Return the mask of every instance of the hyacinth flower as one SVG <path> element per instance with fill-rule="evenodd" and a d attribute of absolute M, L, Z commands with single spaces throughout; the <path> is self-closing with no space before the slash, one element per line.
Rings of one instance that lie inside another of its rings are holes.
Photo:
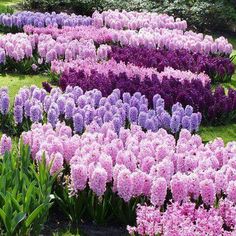
<path fill-rule="evenodd" d="M 55 128 L 50 124 L 34 124 L 31 130 L 22 134 L 23 142 L 31 147 L 32 156 L 33 160 L 41 160 L 43 152 L 50 161 L 56 153 L 60 153 L 63 158 L 57 170 L 63 169 L 63 165 L 70 165 L 70 181 L 69 186 L 72 195 L 77 194 L 85 194 L 89 198 L 93 196 L 104 200 L 104 205 L 108 208 L 113 204 L 113 210 L 117 221 L 122 221 L 118 217 L 122 205 L 127 212 L 122 212 L 128 216 L 128 212 L 132 215 L 131 208 L 139 202 L 148 200 L 155 207 L 168 211 L 170 202 L 174 202 L 176 205 L 191 201 L 191 206 L 198 207 L 204 205 L 207 209 L 214 210 L 213 206 L 220 205 L 224 199 L 235 204 L 236 200 L 235 190 L 236 186 L 235 175 L 235 142 L 228 143 L 225 147 L 223 139 L 217 139 L 205 145 L 200 136 L 191 134 L 188 130 L 184 129 L 180 132 L 179 139 L 176 140 L 172 134 L 168 134 L 163 128 L 155 132 L 150 131 L 144 132 L 139 125 L 132 124 L 130 129 L 121 128 L 118 135 L 113 121 L 100 126 L 94 121 L 82 135 L 74 135 L 71 128 L 62 123 L 57 123 Z M 187 108 L 187 114 L 192 108 Z M 107 197 L 112 200 L 107 202 Z M 129 218 L 126 222 L 133 220 Z"/>
<path fill-rule="evenodd" d="M 13 121 L 13 116 L 10 111 L 10 98 L 8 92 L 8 88 L 4 87 L 0 88 L 0 126 L 1 132 L 10 134 L 13 130 L 13 126 L 15 125 L 12 125 Z"/>
<path fill-rule="evenodd" d="M 119 133 L 121 127 L 128 127 L 132 124 L 140 125 L 145 130 L 151 130 L 155 132 L 161 127 L 174 134 L 178 134 L 182 127 L 192 132 L 197 132 L 201 123 L 202 116 L 199 112 L 195 113 L 192 106 L 183 107 L 180 103 L 173 104 L 171 112 L 165 111 L 165 101 L 157 93 L 153 98 L 152 110 L 149 106 L 147 98 L 139 92 L 132 94 L 124 92 L 122 96 L 119 89 L 113 90 L 111 94 L 106 97 L 102 97 L 102 92 L 96 89 L 84 92 L 80 87 L 67 87 L 64 93 L 58 88 L 52 88 L 49 94 L 43 89 L 33 86 L 30 88 L 22 88 L 16 96 L 14 103 L 14 114 L 15 122 L 18 127 L 26 122 L 28 128 L 32 123 L 49 122 L 54 128 L 58 121 L 64 121 L 72 127 L 75 133 L 81 134 L 87 126 L 94 121 L 99 125 L 108 122 L 113 122 L 117 133 Z"/>
<path fill-rule="evenodd" d="M 191 53 L 184 49 L 176 50 L 170 50 L 150 48 L 134 47 L 123 47 L 113 46 L 112 50 L 109 54 L 109 58 L 113 58 L 118 62 L 131 63 L 137 66 L 142 67 L 147 67 L 156 68 L 159 72 L 163 71 L 167 67 L 171 67 L 178 70 L 185 71 L 190 71 L 194 73 L 199 73 L 204 72 L 211 78 L 212 82 L 221 82 L 230 81 L 232 76 L 234 72 L 234 65 L 230 59 L 228 58 L 218 56 L 216 57 L 199 53 Z"/>
<path fill-rule="evenodd" d="M 6 152 L 10 152 L 12 148 L 12 142 L 11 138 L 7 136 L 4 134 L 3 134 L 0 140 L 0 155 L 4 155 Z"/>

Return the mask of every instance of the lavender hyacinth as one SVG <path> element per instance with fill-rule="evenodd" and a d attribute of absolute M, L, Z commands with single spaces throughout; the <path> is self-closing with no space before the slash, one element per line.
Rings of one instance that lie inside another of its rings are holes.
<path fill-rule="evenodd" d="M 2 115 L 6 115 L 9 111 L 10 105 L 10 101 L 9 96 L 7 91 L 3 89 L 1 89 L 0 92 L 0 111 Z"/>
<path fill-rule="evenodd" d="M 17 124 L 21 124 L 23 120 L 23 107 L 19 105 L 18 105 L 14 107 L 14 113 L 15 123 Z"/>
<path fill-rule="evenodd" d="M 30 118 L 33 123 L 34 123 L 38 122 L 42 120 L 42 111 L 41 107 L 37 104 L 35 105 L 33 105 L 30 109 Z"/>
<path fill-rule="evenodd" d="M 80 113 L 76 113 L 73 117 L 73 123 L 74 131 L 77 133 L 82 133 L 84 126 L 84 121 L 83 117 Z"/>

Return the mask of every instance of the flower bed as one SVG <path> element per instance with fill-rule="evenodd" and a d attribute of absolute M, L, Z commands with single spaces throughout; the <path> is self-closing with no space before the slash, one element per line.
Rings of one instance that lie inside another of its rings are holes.
<path fill-rule="evenodd" d="M 187 217 L 177 222 L 182 228 L 195 214 L 191 214 L 195 207 L 204 204 L 205 207 L 211 207 L 209 212 L 201 206 L 196 213 L 196 218 L 202 219 L 199 215 L 212 216 L 217 220 L 217 228 L 207 228 L 200 223 L 198 230 L 206 230 L 220 232 L 233 230 L 236 224 L 231 219 L 225 216 L 226 210 L 236 212 L 232 204 L 236 202 L 235 193 L 235 142 L 228 143 L 226 147 L 221 139 L 216 139 L 211 143 L 204 145 L 199 135 L 191 135 L 189 131 L 182 130 L 176 144 L 175 138 L 162 129 L 157 132 L 150 132 L 144 133 L 138 126 L 133 125 L 130 131 L 122 128 L 118 136 L 112 124 L 107 123 L 101 126 L 94 124 L 89 126 L 87 131 L 81 136 L 72 136 L 72 129 L 59 123 L 54 131 L 51 125 L 34 125 L 31 131 L 23 134 L 24 143 L 31 145 L 32 155 L 35 160 L 40 161 L 44 151 L 48 160 L 54 160 L 51 168 L 51 172 L 63 169 L 67 164 L 71 168 L 69 173 L 70 179 L 67 188 L 71 189 L 72 195 L 76 193 L 80 196 L 88 196 L 84 200 L 90 202 L 90 198 L 94 199 L 92 204 L 95 204 L 93 220 L 98 221 L 105 221 L 111 217 L 122 215 L 122 205 L 127 207 L 127 212 L 132 211 L 132 207 L 143 200 L 150 202 L 155 206 L 163 206 L 166 212 L 162 214 L 158 209 L 141 207 L 138 211 L 137 228 L 138 233 L 143 235 L 147 233 L 153 235 L 157 233 L 162 229 L 164 234 L 178 229 L 174 226 L 162 228 L 162 224 L 171 222 L 170 217 Z M 95 198 L 102 199 L 104 209 L 113 208 L 103 215 L 95 215 L 99 207 L 96 202 Z M 151 218 L 150 227 L 155 223 L 156 228 L 149 228 L 146 216 Z M 117 199 L 117 207 L 109 204 L 115 204 L 107 199 Z M 83 218 L 87 216 L 78 211 L 76 216 Z M 189 230 L 195 230 L 194 222 L 189 226 Z M 82 206 L 86 207 L 83 198 L 79 198 Z M 220 210 L 214 209 L 215 203 L 220 205 Z M 190 199 L 192 203 L 180 204 Z M 132 218 L 128 219 L 128 214 L 125 220 L 132 222 Z M 116 222 L 123 220 L 117 217 Z M 146 211 L 151 213 L 145 216 Z M 160 218 L 151 219 L 155 216 Z"/>

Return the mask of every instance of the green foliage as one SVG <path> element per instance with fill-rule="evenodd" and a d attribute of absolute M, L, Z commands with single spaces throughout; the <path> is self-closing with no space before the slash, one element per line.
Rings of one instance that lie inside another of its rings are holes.
<path fill-rule="evenodd" d="M 39 64 L 39 55 L 35 52 L 34 52 L 32 57 L 26 58 L 22 59 L 24 60 L 16 61 L 15 59 L 8 57 L 6 57 L 6 60 L 4 64 L 0 64 L 0 73 L 4 73 L 9 72 L 13 73 L 30 74 L 36 74 L 46 72 L 49 68 L 50 67 L 48 63 L 43 63 Z M 36 65 L 37 67 L 37 69 L 35 70 L 33 69 L 32 65 Z"/>
<path fill-rule="evenodd" d="M 224 29 L 225 31 L 225 27 L 230 27 L 236 20 L 236 5 L 234 1 L 228 0 L 211 0 L 207 1 L 201 0 L 165 0 L 161 1 L 157 1 L 157 6 L 158 6 L 156 10 L 159 12 L 165 12 L 172 15 L 188 20 L 187 21 L 190 26 L 193 26 L 202 31 L 206 29 Z"/>
<path fill-rule="evenodd" d="M 148 199 L 142 197 L 131 199 L 128 203 L 114 193 L 111 186 L 107 187 L 107 189 L 103 196 L 99 197 L 87 186 L 85 190 L 81 191 L 76 194 L 71 194 L 68 186 L 61 186 L 57 185 L 55 192 L 55 200 L 60 210 L 62 210 L 65 215 L 72 224 L 77 226 L 83 222 L 93 222 L 98 225 L 106 226 L 110 224 L 121 225 L 134 225 L 136 217 L 136 213 L 135 209 L 139 203 L 144 203 Z"/>
<path fill-rule="evenodd" d="M 49 209 L 52 204 L 52 197 L 51 193 L 52 187 L 55 177 L 51 177 L 49 173 L 48 166 L 47 168 L 45 159 L 36 166 L 31 160 L 29 147 L 25 147 L 21 143 L 19 152 L 6 153 L 0 160 L 0 227 L 4 233 L 4 235 L 39 235 L 43 225 L 47 219 Z"/>

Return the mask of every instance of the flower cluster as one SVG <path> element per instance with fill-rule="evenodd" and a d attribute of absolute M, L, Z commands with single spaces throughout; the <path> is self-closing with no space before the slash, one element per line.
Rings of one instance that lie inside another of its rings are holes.
<path fill-rule="evenodd" d="M 0 64 L 4 64 L 6 62 L 6 58 L 8 57 L 13 59 L 18 62 L 24 59 L 25 58 L 29 58 L 33 56 L 33 51 L 35 48 L 35 38 L 33 35 L 29 36 L 23 33 L 18 33 L 20 34 L 7 34 L 0 37 Z"/>
<path fill-rule="evenodd" d="M 0 140 L 0 155 L 4 155 L 6 152 L 10 152 L 12 148 L 12 142 L 10 137 L 8 137 L 4 134 L 3 134 Z"/>
<path fill-rule="evenodd" d="M 100 13 L 96 11 L 92 14 L 93 24 L 98 28 L 104 26 L 115 29 L 119 30 L 124 29 L 138 30 L 142 28 L 149 27 L 154 28 L 152 29 L 159 28 L 164 28 L 173 29 L 186 30 L 187 28 L 187 22 L 178 18 L 175 20 L 173 16 L 169 16 L 165 14 L 161 14 L 145 12 L 128 12 L 124 10 L 122 12 L 107 10 L 109 11 L 104 11 Z"/>
<path fill-rule="evenodd" d="M 54 128 L 59 120 L 70 121 L 73 128 L 76 133 L 82 133 L 85 127 L 94 121 L 99 125 L 112 121 L 118 134 L 121 128 L 131 124 L 139 124 L 143 129 L 155 131 L 161 128 L 163 128 L 173 133 L 178 133 L 182 127 L 192 132 L 197 131 L 201 122 L 201 113 L 193 113 L 193 108 L 190 106 L 183 107 L 179 102 L 173 105 L 171 114 L 164 109 L 165 104 L 163 99 L 157 93 L 153 98 L 153 109 L 149 109 L 147 98 L 137 91 L 132 97 L 128 92 L 121 95 L 120 90 L 116 89 L 106 97 L 102 97 L 102 92 L 96 89 L 84 92 L 80 87 L 67 87 L 64 93 L 58 88 L 52 89 L 49 95 L 43 90 L 33 86 L 30 88 L 22 88 L 16 96 L 14 103 L 14 115 L 16 124 L 20 124 L 29 119 L 32 123 L 41 122 L 45 115 L 48 121 Z"/>
<path fill-rule="evenodd" d="M 213 81 L 219 79 L 217 80 L 224 81 L 227 77 L 230 79 L 234 72 L 234 66 L 229 58 L 219 57 L 214 57 L 206 55 L 199 53 L 189 53 L 186 49 L 178 50 L 169 50 L 148 48 L 136 47 L 123 47 L 113 46 L 111 51 L 109 57 L 114 59 L 118 62 L 122 61 L 126 63 L 131 63 L 138 66 L 151 67 L 156 68 L 160 72 L 166 67 L 172 67 L 172 68 L 185 71 L 185 70 L 189 70 L 194 73 L 204 72 L 211 77 Z"/>
<path fill-rule="evenodd" d="M 135 77 L 136 75 L 140 76 L 141 80 L 145 80 L 145 77 L 150 77 L 153 75 L 157 76 L 160 82 L 164 79 L 168 79 L 172 77 L 182 82 L 186 80 L 190 81 L 197 80 L 201 81 L 203 85 L 207 85 L 211 81 L 208 75 L 202 73 L 198 74 L 190 71 L 183 71 L 171 68 L 172 67 L 165 67 L 163 71 L 159 72 L 154 68 L 148 68 L 144 67 L 136 66 L 132 64 L 125 64 L 123 61 L 117 62 L 113 59 L 106 61 L 102 61 L 99 63 L 95 62 L 97 61 L 85 60 L 78 59 L 67 62 L 59 60 L 52 61 L 51 66 L 51 71 L 59 75 L 64 74 L 69 75 L 72 70 L 78 72 L 83 70 L 86 75 L 91 76 L 96 70 L 100 74 L 102 74 L 107 77 L 111 72 L 117 75 L 122 73 L 126 73 L 129 78 Z"/>
<path fill-rule="evenodd" d="M 38 36 L 38 53 L 42 59 L 44 59 L 48 64 L 52 61 L 60 58 L 64 58 L 66 62 L 77 58 L 84 59 L 96 60 L 101 59 L 106 59 L 107 56 L 111 49 L 111 47 L 107 45 L 100 45 L 97 49 L 96 47 L 93 41 L 94 40 L 86 40 L 82 39 L 80 40 L 74 39 L 76 40 L 71 40 L 70 37 L 65 37 L 61 36 L 56 39 L 57 40 L 53 39 L 51 35 L 43 35 L 43 34 Z"/>
<path fill-rule="evenodd" d="M 220 54 L 229 55 L 232 53 L 233 47 L 226 38 L 220 37 L 214 40 L 212 36 L 207 35 L 199 34 L 189 31 L 184 32 L 180 30 L 159 29 L 143 28 L 138 32 L 129 30 L 118 31 L 114 32 L 112 40 L 115 42 L 118 42 L 122 45 L 136 47 L 142 46 L 154 48 L 156 47 L 161 48 L 165 48 L 169 50 L 185 49 L 191 52 L 207 54 Z"/>
<path fill-rule="evenodd" d="M 9 34 L 5 35 L 0 38 L 0 64 L 4 64 L 7 57 L 13 59 L 17 62 L 21 61 L 26 58 L 32 58 L 35 50 L 39 56 L 37 64 L 48 63 L 57 59 L 62 58 L 66 61 L 68 61 L 79 58 L 82 59 L 99 60 L 106 59 L 111 49 L 111 47 L 107 45 L 101 45 L 97 48 L 92 40 L 87 40 L 83 39 L 79 40 L 68 37 L 61 36 L 54 40 L 51 35 L 37 34 L 28 35 L 23 33 L 19 33 L 17 34 Z"/>
<path fill-rule="evenodd" d="M 233 114 L 236 109 L 236 90 L 230 88 L 227 94 L 222 86 L 218 86 L 216 90 L 212 91 L 209 84 L 204 85 L 200 80 L 194 80 L 190 81 L 186 80 L 182 81 L 180 79 L 171 77 L 166 73 L 162 80 L 155 74 L 143 78 L 138 74 L 130 76 L 125 72 L 118 74 L 112 71 L 109 71 L 108 75 L 101 73 L 94 69 L 91 74 L 87 74 L 83 69 L 79 71 L 70 71 L 70 73 L 64 73 L 61 77 L 59 82 L 62 89 L 65 90 L 67 86 L 79 86 L 84 90 L 90 90 L 96 88 L 102 92 L 103 96 L 107 96 L 111 93 L 113 89 L 119 89 L 122 93 L 127 92 L 134 94 L 137 90 L 148 98 L 150 106 L 152 106 L 153 97 L 157 94 L 161 95 L 165 102 L 165 107 L 168 111 L 177 102 L 179 102 L 185 106 L 190 105 L 193 107 L 195 112 L 201 112 L 203 116 L 204 121 L 213 123 L 222 122 L 226 122 L 229 120 L 234 120 L 235 116 Z"/>
<path fill-rule="evenodd" d="M 70 164 L 71 176 L 71 187 L 75 193 L 84 190 L 88 184 L 93 191 L 99 196 L 103 195 L 108 187 L 112 184 L 112 191 L 126 202 L 130 201 L 133 198 L 144 196 L 150 199 L 152 205 L 160 207 L 171 200 L 179 203 L 187 201 L 190 199 L 197 204 L 202 203 L 209 207 L 214 205 L 222 198 L 226 198 L 236 204 L 236 196 L 235 192 L 236 184 L 235 178 L 236 174 L 236 154 L 236 142 L 231 142 L 225 147 L 222 139 L 217 139 L 210 143 L 204 145 L 199 135 L 193 135 L 188 131 L 183 128 L 176 143 L 176 141 L 173 135 L 167 133 L 164 129 L 160 129 L 156 132 L 144 132 L 138 125 L 131 125 L 131 129 L 127 129 L 121 128 L 119 134 L 116 133 L 115 123 L 106 123 L 101 126 L 93 122 L 81 136 L 77 135 L 72 136 L 72 130 L 63 124 L 58 123 L 54 131 L 51 125 L 33 125 L 32 130 L 23 134 L 23 141 L 31 147 L 33 158 L 37 160 L 41 158 L 43 151 L 49 156 L 58 152 L 63 156 L 64 162 Z M 171 194 L 167 193 L 171 190 Z"/>
<path fill-rule="evenodd" d="M 92 19 L 89 17 L 72 14 L 73 15 L 69 15 L 66 13 L 60 13 L 58 14 L 54 12 L 50 13 L 31 12 L 29 11 L 21 11 L 23 12 L 18 12 L 11 15 L 9 14 L 0 14 L 0 25 L 1 25 L 9 27 L 14 27 L 21 28 L 26 25 L 32 25 L 38 27 L 45 27 L 51 25 L 55 26 L 56 27 L 69 26 L 90 25 L 92 24 Z"/>
<path fill-rule="evenodd" d="M 7 114 L 9 112 L 10 106 L 10 100 L 8 92 L 8 89 L 6 88 L 1 88 L 0 91 L 0 114 L 4 115 L 3 116 Z"/>
<path fill-rule="evenodd" d="M 196 209 L 194 204 L 189 202 L 183 203 L 185 204 L 174 203 L 168 207 L 167 211 L 162 212 L 154 207 L 150 206 L 143 206 L 139 205 L 137 209 L 137 227 L 128 227 L 129 232 L 132 236 L 135 233 L 139 235 L 148 235 L 152 236 L 160 234 L 164 236 L 173 235 L 222 235 L 227 236 L 234 235 L 236 231 L 236 207 L 229 201 L 225 200 L 225 201 L 220 202 L 220 208 L 213 208 L 208 211 L 202 206 Z"/>
<path fill-rule="evenodd" d="M 72 39 L 85 39 L 89 40 L 91 39 L 95 42 L 99 44 L 102 43 L 112 43 L 112 36 L 116 31 L 114 30 L 103 27 L 104 28 L 97 28 L 93 26 L 78 26 L 74 27 L 64 26 L 63 28 L 59 28 L 51 26 L 45 27 L 44 28 L 36 27 L 29 25 L 27 25 L 23 28 L 25 33 L 30 34 L 46 34 L 50 35 L 55 39 L 60 36 L 64 36 L 68 37 L 68 36 Z"/>

